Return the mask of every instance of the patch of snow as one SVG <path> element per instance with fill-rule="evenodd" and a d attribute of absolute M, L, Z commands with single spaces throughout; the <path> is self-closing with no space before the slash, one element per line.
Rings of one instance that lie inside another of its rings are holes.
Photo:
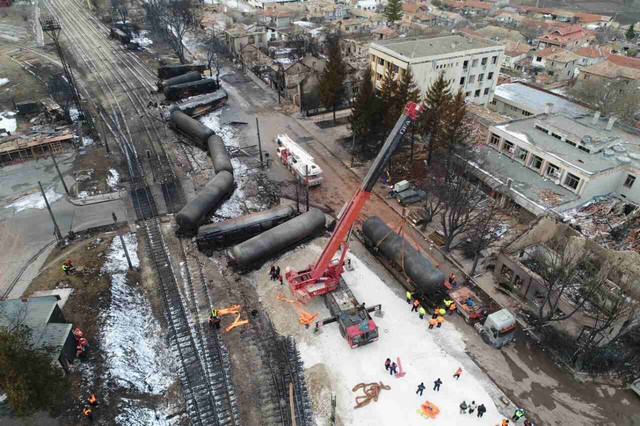
<path fill-rule="evenodd" d="M 142 48 L 146 48 L 154 43 L 151 39 L 145 37 L 146 32 L 148 31 L 141 31 L 137 37 L 135 37 L 131 38 L 131 42 L 136 43 Z"/>
<path fill-rule="evenodd" d="M 107 184 L 111 190 L 116 190 L 118 189 L 118 185 L 120 181 L 119 173 L 114 169 L 110 169 L 108 172 L 107 180 Z"/>
<path fill-rule="evenodd" d="M 164 419 L 167 417 L 167 413 L 158 412 L 157 410 L 143 406 L 143 402 L 138 400 L 126 398 L 121 398 L 118 407 L 118 414 L 115 420 L 116 425 L 131 426 L 167 426 L 177 424 L 180 420 L 181 416 L 177 416 L 168 421 Z"/>
<path fill-rule="evenodd" d="M 6 393 L 2 392 L 0 394 L 0 404 L 6 402 L 8 398 Z"/>
<path fill-rule="evenodd" d="M 82 139 L 82 145 L 83 147 L 87 147 L 93 145 L 94 143 L 94 139 L 90 137 L 84 136 Z"/>
<path fill-rule="evenodd" d="M 288 58 L 281 58 L 279 59 L 274 59 L 273 62 L 282 64 L 283 65 L 289 65 L 295 62 L 292 59 Z"/>
<path fill-rule="evenodd" d="M 11 208 L 15 209 L 16 213 L 30 209 L 42 209 L 46 208 L 46 203 L 40 191 L 35 192 L 20 198 L 7 206 L 7 208 Z M 62 194 L 58 193 L 52 188 L 48 188 L 45 192 L 46 197 L 50 205 L 64 196 Z"/>
<path fill-rule="evenodd" d="M 102 315 L 101 347 L 105 356 L 106 382 L 140 393 L 163 394 L 174 380 L 174 374 L 171 368 L 172 363 L 162 336 L 162 330 L 153 317 L 150 304 L 137 283 L 130 283 L 127 275 L 128 265 L 119 237 L 114 237 L 110 246 L 102 272 L 111 275 L 111 302 L 109 307 Z M 127 233 L 124 238 L 133 267 L 138 267 L 140 263 L 137 253 L 137 242 L 135 234 Z"/>
<path fill-rule="evenodd" d="M 0 129 L 4 129 L 6 132 L 10 132 L 12 133 L 16 131 L 17 127 L 17 121 L 14 117 L 17 113 L 9 111 L 10 112 L 0 112 Z"/>
<path fill-rule="evenodd" d="M 334 324 L 323 327 L 323 333 L 310 340 L 305 339 L 298 346 L 306 368 L 322 363 L 331 374 L 331 387 L 337 395 L 337 414 L 345 424 L 353 425 L 396 424 L 405 426 L 444 425 L 481 425 L 492 426 L 500 422 L 503 417 L 494 404 L 490 391 L 496 387 L 464 352 L 465 344 L 461 334 L 447 320 L 442 327 L 428 330 L 426 320 L 419 320 L 417 315 L 411 312 L 400 291 L 395 292 L 385 284 L 377 274 L 371 270 L 358 258 L 350 254 L 354 270 L 342 275 L 358 300 L 370 306 L 381 303 L 385 314 L 383 318 L 373 317 L 381 332 L 379 341 L 354 350 L 349 347 Z M 354 409 L 355 396 L 362 394 L 350 391 L 357 383 L 381 382 L 392 388 L 381 392 L 378 400 L 361 409 Z M 468 404 L 473 400 L 479 405 L 483 403 L 488 410 L 482 418 L 467 414 L 460 414 L 459 404 L 464 400 Z M 394 361 L 399 357 L 406 375 L 403 379 L 390 376 L 384 369 L 383 363 L 388 356 Z M 441 410 L 436 418 L 428 421 L 418 413 L 420 405 L 428 401 L 434 404 Z M 426 387 L 423 397 L 416 394 L 417 385 L 423 381 Z M 443 382 L 439 392 L 433 391 L 433 383 L 439 377 Z M 460 365 L 464 372 L 458 381 L 451 378 Z"/>
<path fill-rule="evenodd" d="M 89 197 L 89 193 L 86 191 L 82 191 L 77 194 L 77 198 L 82 199 L 88 198 Z"/>
<path fill-rule="evenodd" d="M 223 139 L 225 146 L 230 146 L 237 147 L 239 146 L 238 142 L 234 139 L 235 134 L 235 130 L 232 126 L 220 124 L 220 117 L 223 109 L 219 109 L 211 113 L 200 118 L 201 123 L 214 131 L 216 135 L 220 136 Z"/>
<path fill-rule="evenodd" d="M 76 107 L 71 107 L 69 110 L 69 114 L 70 118 L 73 122 L 77 121 L 79 117 L 79 112 Z"/>
<path fill-rule="evenodd" d="M 9 83 L 10 80 L 6 78 L 0 78 L 0 86 L 2 86 Z"/>

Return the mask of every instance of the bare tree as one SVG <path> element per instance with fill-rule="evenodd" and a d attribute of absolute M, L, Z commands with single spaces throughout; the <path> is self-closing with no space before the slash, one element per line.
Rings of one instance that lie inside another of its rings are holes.
<path fill-rule="evenodd" d="M 129 11 L 129 0 L 111 0 L 112 16 L 116 16 L 123 24 L 127 23 L 128 19 Z"/>
<path fill-rule="evenodd" d="M 209 38 L 207 41 L 207 66 L 211 75 L 213 76 L 213 67 L 216 71 L 216 82 L 219 83 L 219 77 L 220 73 L 222 56 L 226 53 L 226 47 L 223 41 L 217 37 L 216 38 L 215 30 L 212 30 Z"/>
<path fill-rule="evenodd" d="M 620 80 L 598 79 L 599 80 L 580 80 L 570 89 L 569 94 L 574 97 L 588 104 L 605 115 L 615 115 L 626 122 L 633 123 L 634 119 L 638 112 L 638 106 L 640 103 L 640 91 L 634 83 L 634 81 L 624 80 Z"/>
<path fill-rule="evenodd" d="M 477 221 L 470 225 L 470 230 L 466 233 L 468 250 L 467 254 L 474 259 L 469 275 L 473 276 L 475 274 L 480 257 L 482 251 L 487 250 L 490 246 L 496 242 L 498 237 L 494 235 L 500 221 L 499 216 L 500 212 L 498 202 L 493 199 L 489 199 L 486 204 L 482 209 L 481 214 L 477 215 Z"/>
<path fill-rule="evenodd" d="M 170 34 L 169 41 L 182 64 L 186 62 L 185 54 L 184 39 L 187 32 L 195 23 L 195 18 L 193 14 L 193 5 L 191 0 L 168 0 L 167 4 L 165 17 Z"/>

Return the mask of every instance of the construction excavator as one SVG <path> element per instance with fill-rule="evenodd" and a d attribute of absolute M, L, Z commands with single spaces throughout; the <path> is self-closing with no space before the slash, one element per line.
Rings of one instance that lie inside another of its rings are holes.
<path fill-rule="evenodd" d="M 345 258 L 349 248 L 348 239 L 353 225 L 381 175 L 392 154 L 399 145 L 410 124 L 422 110 L 422 106 L 410 101 L 404 108 L 403 112 L 390 133 L 359 188 L 350 200 L 339 213 L 334 231 L 317 262 L 300 271 L 287 270 L 285 274 L 291 293 L 296 300 L 305 303 L 316 296 L 325 295 L 325 301 L 333 317 L 316 322 L 316 330 L 329 323 L 338 322 L 341 332 L 352 348 L 367 344 L 378 339 L 378 328 L 369 313 L 382 310 L 380 304 L 368 308 L 358 302 L 353 294 L 342 280 Z M 339 257 L 334 259 L 337 251 L 341 251 Z"/>

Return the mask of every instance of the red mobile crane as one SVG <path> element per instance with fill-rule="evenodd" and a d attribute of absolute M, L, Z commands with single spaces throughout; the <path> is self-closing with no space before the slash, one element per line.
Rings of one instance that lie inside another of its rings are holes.
<path fill-rule="evenodd" d="M 370 197 L 374 186 L 393 153 L 399 144 L 409 125 L 422 110 L 422 106 L 413 102 L 409 102 L 389 135 L 358 190 L 340 212 L 335 230 L 317 262 L 298 272 L 290 270 L 285 273 L 291 293 L 296 299 L 305 302 L 318 295 L 324 295 L 337 289 L 343 272 L 344 260 L 349 247 L 347 238 L 353 224 L 365 203 Z M 344 292 L 326 301 L 334 318 L 317 323 L 317 327 L 332 322 L 338 321 L 343 334 L 353 348 L 377 339 L 377 328 L 367 313 L 376 307 L 366 309 L 358 304 L 350 290 L 344 288 Z M 339 259 L 332 259 L 340 248 L 341 252 Z M 349 302 L 354 306 L 347 313 Z"/>

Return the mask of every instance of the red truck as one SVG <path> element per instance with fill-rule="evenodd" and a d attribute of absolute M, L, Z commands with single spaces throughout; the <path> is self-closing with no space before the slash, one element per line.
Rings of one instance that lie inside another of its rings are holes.
<path fill-rule="evenodd" d="M 482 320 L 487 314 L 485 305 L 483 303 L 478 297 L 469 287 L 465 286 L 454 288 L 447 282 L 445 282 L 445 287 L 447 287 L 449 296 L 455 303 L 457 312 L 464 318 L 467 323 L 473 323 Z M 471 300 L 471 304 L 469 304 L 469 300 Z"/>

